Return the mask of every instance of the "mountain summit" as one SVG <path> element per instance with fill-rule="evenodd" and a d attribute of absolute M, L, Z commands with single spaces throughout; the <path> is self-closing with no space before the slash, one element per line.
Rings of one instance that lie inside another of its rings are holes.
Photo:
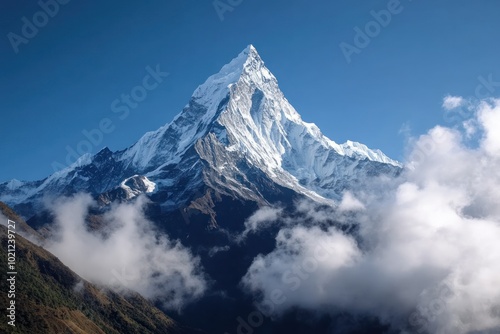
<path fill-rule="evenodd" d="M 370 177 L 382 174 L 396 175 L 402 167 L 378 150 L 372 150 L 362 144 L 350 141 L 338 144 L 324 136 L 316 125 L 305 122 L 284 96 L 275 77 L 267 68 L 255 48 L 250 45 L 196 89 L 189 102 L 171 123 L 146 134 L 130 147 L 114 153 L 106 148 L 93 156 L 87 155 L 71 166 L 40 181 L 30 182 L 7 182 L 0 185 L 0 200 L 10 204 L 27 217 L 33 215 L 44 197 L 66 195 L 87 191 L 106 204 L 116 199 L 129 200 L 142 193 L 146 194 L 166 212 L 188 206 L 210 214 L 214 220 L 213 204 L 224 196 L 234 199 L 265 204 L 287 191 L 319 201 L 338 200 L 345 190 L 353 187 Z"/>

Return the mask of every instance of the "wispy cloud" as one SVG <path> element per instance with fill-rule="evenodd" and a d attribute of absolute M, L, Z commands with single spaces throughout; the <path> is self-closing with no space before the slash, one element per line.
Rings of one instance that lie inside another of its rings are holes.
<path fill-rule="evenodd" d="M 138 292 L 147 298 L 159 301 L 169 308 L 180 309 L 187 303 L 201 296 L 206 289 L 206 285 L 199 261 L 189 250 L 177 241 L 170 240 L 168 236 L 156 230 L 153 224 L 144 217 L 143 208 L 146 200 L 142 197 L 133 203 L 116 205 L 104 216 L 104 229 L 98 232 L 89 230 L 85 220 L 94 203 L 89 195 L 80 194 L 73 197 L 60 199 L 53 204 L 51 208 L 56 218 L 56 233 L 46 247 L 78 274 L 89 281 L 117 290 L 129 289 Z"/>
<path fill-rule="evenodd" d="M 244 222 L 245 230 L 238 236 L 236 236 L 236 240 L 239 242 L 243 241 L 250 233 L 255 233 L 268 227 L 272 224 L 275 224 L 281 215 L 283 210 L 284 209 L 280 208 L 266 206 L 261 208 L 255 212 Z"/>
<path fill-rule="evenodd" d="M 447 110 L 450 110 L 458 108 L 462 106 L 466 103 L 466 101 L 463 97 L 448 95 L 444 97 L 442 107 Z"/>

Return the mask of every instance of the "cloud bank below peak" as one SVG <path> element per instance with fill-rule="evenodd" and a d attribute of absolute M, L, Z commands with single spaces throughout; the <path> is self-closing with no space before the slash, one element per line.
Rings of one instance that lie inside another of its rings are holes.
<path fill-rule="evenodd" d="M 95 204 L 89 194 L 79 194 L 72 197 L 60 199 L 50 206 L 55 218 L 57 231 L 45 247 L 57 256 L 67 265 L 78 274 L 91 282 L 119 291 L 133 290 L 147 298 L 162 303 L 166 308 L 179 310 L 202 295 L 206 289 L 206 283 L 199 258 L 193 256 L 190 250 L 177 241 L 170 240 L 167 235 L 158 232 L 152 223 L 145 218 L 142 208 L 147 201 L 142 197 L 132 203 L 115 205 L 104 217 L 102 231 L 93 231 L 89 229 L 85 220 L 91 207 Z"/>
<path fill-rule="evenodd" d="M 255 294 L 257 304 L 274 315 L 281 315 L 296 307 L 320 313 L 346 312 L 374 316 L 398 331 L 441 333 L 485 333 L 500 330 L 500 227 L 500 134 L 500 100 L 490 100 L 475 105 L 472 119 L 479 133 L 477 142 L 469 143 L 466 131 L 437 126 L 415 140 L 405 172 L 382 191 L 378 187 L 344 195 L 335 219 L 358 226 L 356 234 L 347 234 L 336 226 L 325 227 L 317 209 L 309 208 L 310 216 L 317 216 L 317 226 L 304 226 L 298 221 L 283 225 L 276 238 L 276 248 L 271 253 L 257 256 L 241 281 L 248 292 Z M 252 221 L 253 226 L 259 226 L 258 222 Z M 308 210 L 303 204 L 301 210 Z"/>

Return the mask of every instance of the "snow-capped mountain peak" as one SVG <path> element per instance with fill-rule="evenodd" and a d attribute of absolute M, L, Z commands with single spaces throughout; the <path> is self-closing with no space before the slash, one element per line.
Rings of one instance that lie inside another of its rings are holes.
<path fill-rule="evenodd" d="M 213 123 L 217 115 L 221 110 L 221 103 L 227 99 L 231 85 L 235 84 L 245 71 L 253 72 L 251 68 L 263 63 L 255 48 L 251 44 L 229 63 L 223 66 L 219 72 L 211 76 L 193 92 L 191 99 L 182 112 L 177 115 L 172 122 L 155 131 L 147 133 L 135 144 L 123 153 L 122 160 L 131 160 L 131 166 L 135 168 L 146 169 L 151 165 L 156 165 L 158 155 L 172 162 L 179 160 L 181 154 L 198 139 L 205 134 L 209 125 Z"/>
<path fill-rule="evenodd" d="M 83 191 L 99 194 L 116 189 L 129 192 L 129 181 L 145 180 L 155 185 L 154 193 L 140 187 L 136 190 L 159 198 L 168 197 L 163 205 L 174 207 L 187 200 L 198 187 L 207 186 L 229 196 L 260 201 L 265 201 L 263 184 L 275 184 L 315 199 L 322 198 L 338 199 L 345 189 L 362 182 L 363 178 L 381 173 L 396 174 L 402 166 L 378 150 L 371 150 L 365 145 L 350 140 L 341 145 L 324 136 L 315 124 L 305 122 L 285 97 L 278 85 L 278 81 L 267 67 L 255 48 L 250 44 L 235 58 L 210 77 L 195 90 L 189 102 L 171 122 L 154 131 L 148 132 L 133 145 L 123 151 L 113 152 L 106 150 L 93 156 L 85 156 L 71 166 L 41 181 L 24 184 L 0 184 L 1 198 L 14 205 L 33 198 L 40 198 L 49 192 L 64 188 L 64 193 Z M 251 179 L 249 174 L 258 176 L 261 180 Z"/>
<path fill-rule="evenodd" d="M 235 58 L 230 62 L 222 67 L 218 73 L 211 76 L 193 92 L 193 98 L 198 103 L 207 105 L 215 101 L 219 101 L 227 94 L 229 85 L 237 82 L 245 69 L 257 68 L 261 64 L 263 67 L 263 62 L 256 50 L 252 45 L 249 45 Z"/>

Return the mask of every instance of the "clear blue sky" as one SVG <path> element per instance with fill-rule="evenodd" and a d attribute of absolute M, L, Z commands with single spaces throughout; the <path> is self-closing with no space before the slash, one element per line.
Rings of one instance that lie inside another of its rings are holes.
<path fill-rule="evenodd" d="M 373 148 L 379 148 L 393 158 L 402 159 L 404 152 L 404 137 L 399 132 L 403 124 L 409 124 L 414 134 L 420 134 L 436 124 L 445 124 L 441 108 L 442 98 L 447 94 L 473 96 L 480 75 L 500 81 L 500 19 L 500 2 L 496 0 L 471 1 L 467 0 L 401 0 L 400 13 L 392 15 L 391 22 L 347 63 L 339 45 L 343 42 L 354 45 L 354 27 L 364 28 L 373 18 L 369 11 L 387 9 L 389 1 L 232 0 L 234 10 L 225 12 L 221 21 L 212 0 L 147 1 L 141 2 L 72 0 L 60 6 L 59 12 L 44 25 L 42 14 L 36 17 L 41 26 L 36 36 L 19 45 L 16 54 L 8 38 L 9 31 L 21 36 L 24 16 L 31 22 L 40 8 L 36 1 L 1 1 L 0 8 L 1 35 L 0 56 L 2 71 L 0 80 L 1 132 L 0 149 L 0 182 L 15 178 L 23 180 L 40 179 L 52 173 L 52 161 L 65 161 L 66 146 L 75 147 L 83 139 L 82 130 L 97 128 L 102 118 L 110 118 L 115 128 L 93 152 L 107 145 L 113 151 L 131 146 L 145 131 L 153 130 L 170 121 L 188 101 L 195 88 L 249 44 L 254 44 L 269 68 L 276 76 L 284 93 L 306 121 L 316 123 L 328 137 L 338 142 L 349 139 L 362 142 Z M 121 121 L 110 109 L 111 102 L 141 83 L 147 73 L 145 67 L 157 65 L 170 75 Z"/>

